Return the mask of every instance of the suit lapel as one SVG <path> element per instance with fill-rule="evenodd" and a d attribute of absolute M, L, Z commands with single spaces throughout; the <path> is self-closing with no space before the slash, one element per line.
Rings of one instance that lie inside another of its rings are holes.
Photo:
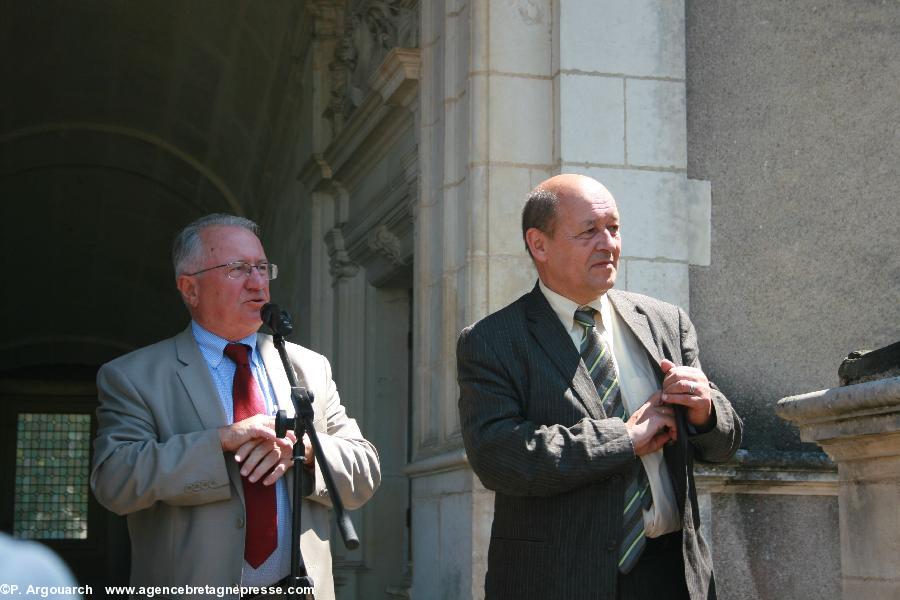
<path fill-rule="evenodd" d="M 214 429 L 227 425 L 227 419 L 219 399 L 219 395 L 211 377 L 208 365 L 201 355 L 190 326 L 175 337 L 177 358 L 184 365 L 178 370 L 178 375 L 205 429 Z"/>
<path fill-rule="evenodd" d="M 219 393 L 214 384 L 207 363 L 200 352 L 190 326 L 175 338 L 178 359 L 185 365 L 177 372 L 205 429 L 216 429 L 227 425 L 228 421 L 219 398 Z M 226 467 L 233 487 L 237 492 L 243 504 L 244 494 L 239 467 L 232 458 L 226 456 Z"/>
<path fill-rule="evenodd" d="M 556 367 L 570 383 L 576 395 L 592 418 L 597 419 L 605 418 L 595 386 L 579 354 L 562 324 L 537 285 L 526 299 L 526 313 L 531 334 Z"/>
<path fill-rule="evenodd" d="M 608 290 L 607 296 L 619 316 L 640 342 L 652 360 L 654 369 L 661 375 L 659 365 L 663 357 L 659 346 L 660 342 L 655 334 L 646 314 L 630 299 L 624 294 L 616 290 Z"/>

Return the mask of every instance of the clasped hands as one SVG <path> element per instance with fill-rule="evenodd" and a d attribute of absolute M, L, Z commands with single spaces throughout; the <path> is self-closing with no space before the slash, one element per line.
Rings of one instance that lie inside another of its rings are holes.
<path fill-rule="evenodd" d="M 220 428 L 218 432 L 222 449 L 234 453 L 235 461 L 241 464 L 241 475 L 253 483 L 263 478 L 262 483 L 267 486 L 274 484 L 292 465 L 292 448 L 297 439 L 294 431 L 288 430 L 284 438 L 278 438 L 275 431 L 275 416 L 259 414 Z M 305 466 L 310 469 L 314 463 L 313 449 L 306 434 L 304 434 Z"/>
<path fill-rule="evenodd" d="M 630 416 L 626 423 L 626 428 L 634 446 L 635 452 L 639 457 L 654 452 L 668 443 L 676 440 L 678 434 L 674 414 L 674 404 L 686 407 L 687 419 L 692 425 L 700 427 L 708 423 L 712 415 L 711 391 L 708 379 L 700 369 L 684 366 L 677 366 L 670 361 L 664 359 L 659 365 L 665 375 L 662 384 L 662 390 L 651 395 L 645 403 Z"/>

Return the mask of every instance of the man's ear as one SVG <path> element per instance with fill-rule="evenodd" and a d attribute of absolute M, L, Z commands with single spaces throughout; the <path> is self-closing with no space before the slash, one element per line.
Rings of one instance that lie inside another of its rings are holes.
<path fill-rule="evenodd" d="M 199 296 L 197 283 L 194 277 L 186 275 L 179 275 L 176 280 L 176 286 L 182 296 L 184 303 L 190 307 L 197 307 Z"/>
<path fill-rule="evenodd" d="M 535 261 L 543 263 L 547 260 L 547 251 L 546 247 L 547 235 L 542 231 L 533 227 L 526 230 L 525 239 L 532 256 Z"/>

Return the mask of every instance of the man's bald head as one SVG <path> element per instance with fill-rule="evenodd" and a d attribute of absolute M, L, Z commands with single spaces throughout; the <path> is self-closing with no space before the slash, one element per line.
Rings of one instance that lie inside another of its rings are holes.
<path fill-rule="evenodd" d="M 587 194 L 599 193 L 612 199 L 612 196 L 605 186 L 598 181 L 588 176 L 579 174 L 559 174 L 548 179 L 538 185 L 534 190 L 546 190 L 558 196 L 561 200 L 581 197 Z"/>
<path fill-rule="evenodd" d="M 529 194 L 522 213 L 522 234 L 525 241 L 526 249 L 531 256 L 531 252 L 526 239 L 527 231 L 532 228 L 536 228 L 552 238 L 554 234 L 558 211 L 561 202 L 565 203 L 580 198 L 598 195 L 607 198 L 615 206 L 615 201 L 609 190 L 598 181 L 590 177 L 579 174 L 559 174 L 547 179 L 536 186 Z"/>

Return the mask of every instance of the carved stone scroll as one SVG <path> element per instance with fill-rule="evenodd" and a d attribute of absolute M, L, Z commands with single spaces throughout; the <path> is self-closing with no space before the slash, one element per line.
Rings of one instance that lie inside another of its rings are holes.
<path fill-rule="evenodd" d="M 349 279 L 355 276 L 359 269 L 359 265 L 350 258 L 347 252 L 342 232 L 340 228 L 335 228 L 328 231 L 324 238 L 330 258 L 329 271 L 336 284 L 345 279 Z"/>
<path fill-rule="evenodd" d="M 382 254 L 386 258 L 394 265 L 403 265 L 402 252 L 400 239 L 384 225 L 380 225 L 371 232 L 367 238 L 368 246 Z"/>

